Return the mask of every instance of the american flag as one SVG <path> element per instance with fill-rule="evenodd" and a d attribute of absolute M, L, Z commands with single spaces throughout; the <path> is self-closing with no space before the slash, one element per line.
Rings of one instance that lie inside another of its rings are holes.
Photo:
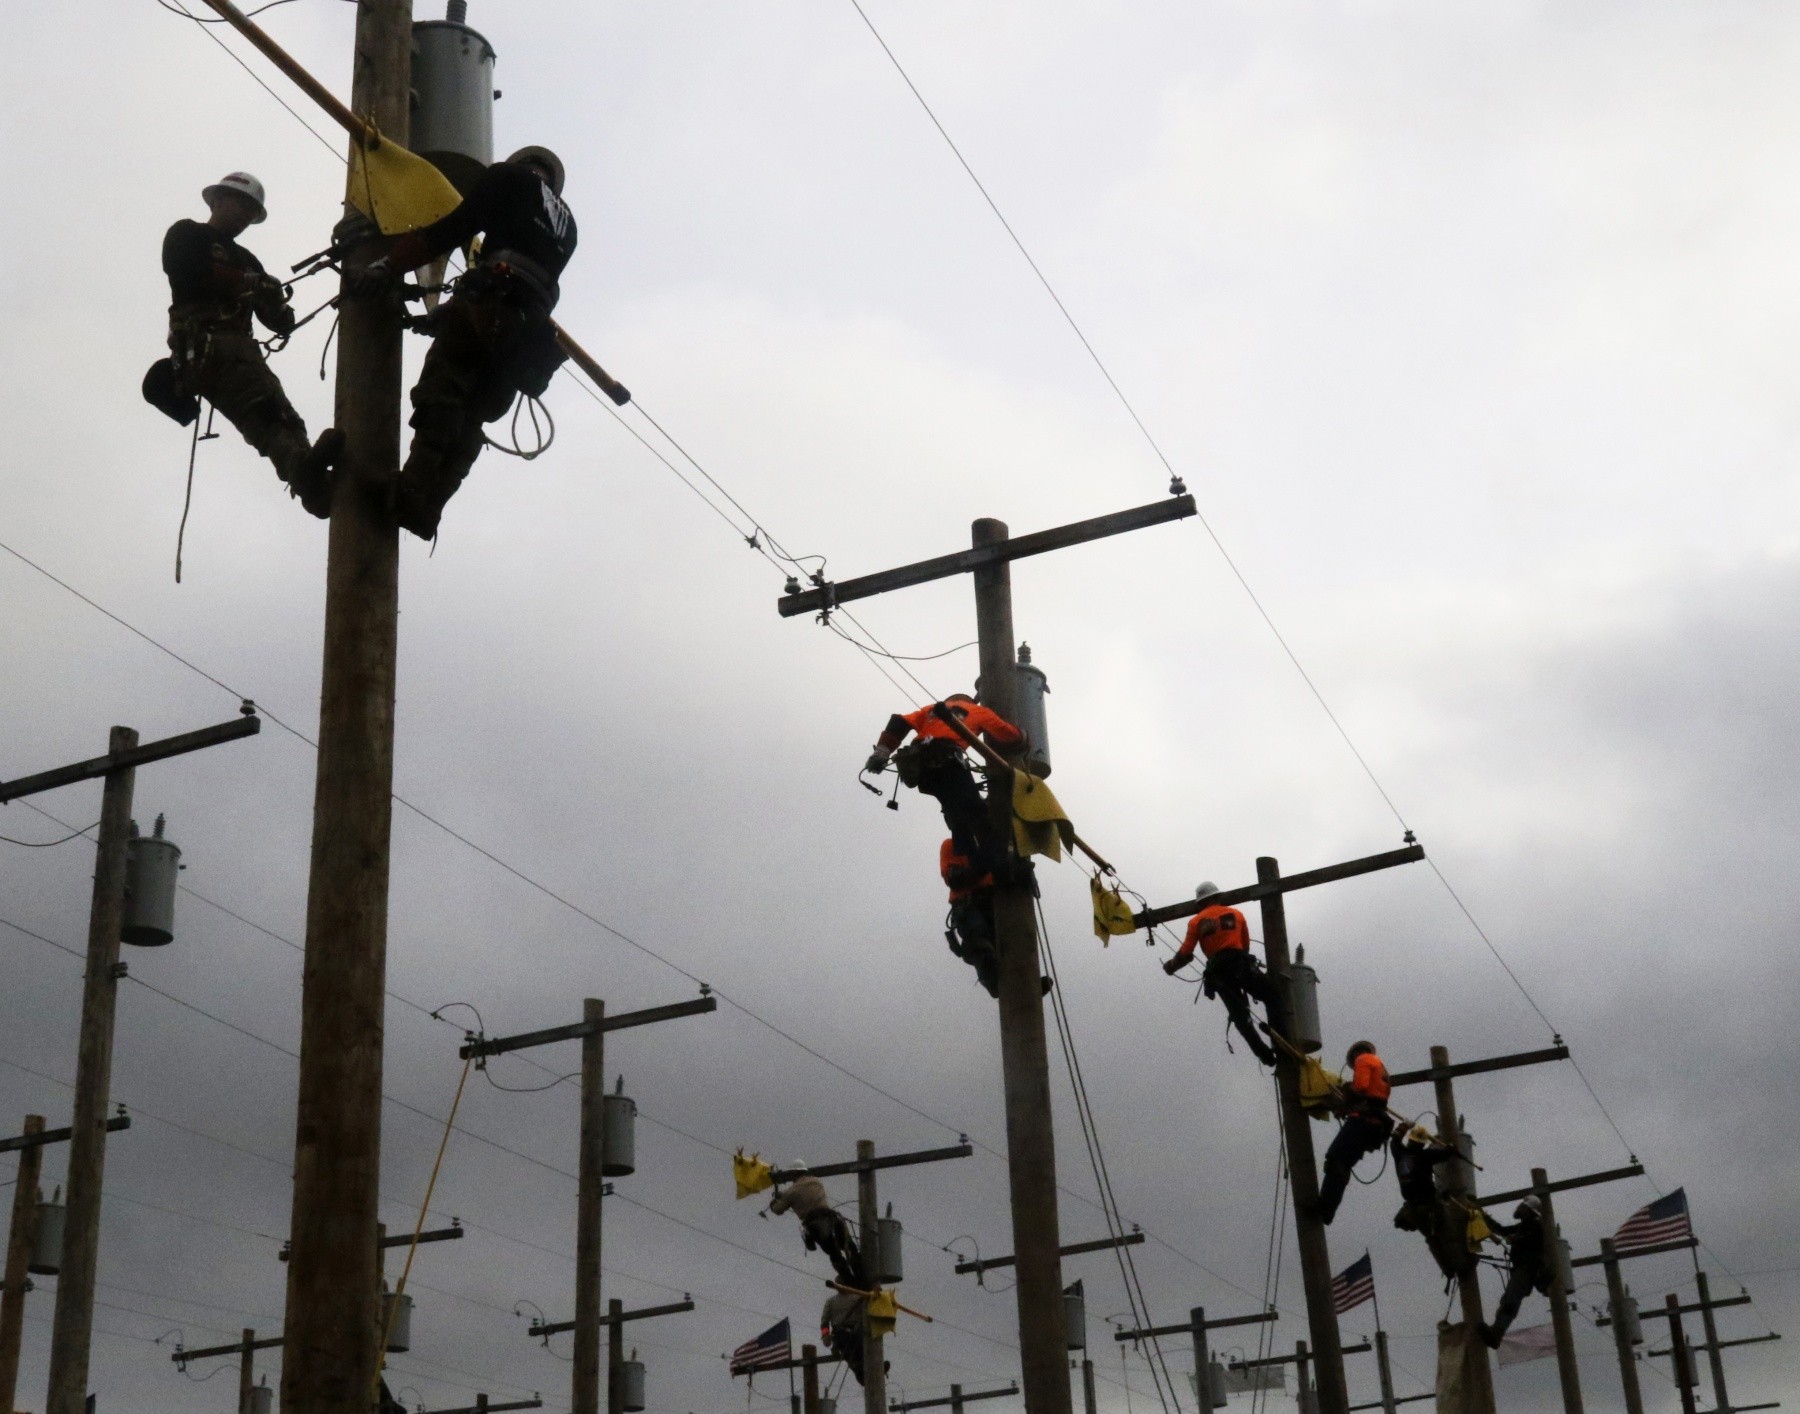
<path fill-rule="evenodd" d="M 792 1359 L 790 1321 L 785 1318 L 774 1326 L 736 1348 L 730 1356 L 730 1373 L 735 1376 L 781 1365 Z"/>
<path fill-rule="evenodd" d="M 1371 1256 L 1367 1252 L 1363 1257 L 1332 1279 L 1330 1290 L 1335 1313 L 1340 1315 L 1373 1298 L 1375 1293 Z"/>
<path fill-rule="evenodd" d="M 1618 1229 L 1613 1239 L 1618 1254 L 1650 1246 L 1693 1238 L 1693 1234 L 1685 1189 L 1679 1189 L 1637 1211 Z"/>

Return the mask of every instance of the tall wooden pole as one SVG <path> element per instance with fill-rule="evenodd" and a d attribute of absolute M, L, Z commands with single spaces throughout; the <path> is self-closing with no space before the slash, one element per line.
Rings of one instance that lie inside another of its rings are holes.
<path fill-rule="evenodd" d="M 372 1407 L 378 1368 L 379 1291 L 373 1235 L 377 1217 L 398 594 L 398 531 L 387 505 L 400 456 L 401 332 L 397 312 L 382 301 L 358 297 L 345 290 L 341 301 L 335 424 L 345 435 L 329 530 L 320 721 L 305 949 L 290 1264 L 281 1403 L 284 1414 L 340 1414 Z M 351 107 L 399 143 L 408 140 L 412 0 L 363 0 L 358 5 Z M 345 272 L 361 269 L 376 252 L 367 245 L 346 253 Z"/>
<path fill-rule="evenodd" d="M 1462 1368 L 1477 1377 L 1477 1390 L 1473 1392 L 1479 1403 L 1474 1414 L 1494 1414 L 1496 1406 L 1491 1362 L 1482 1332 L 1485 1319 L 1478 1264 L 1473 1264 L 1456 1278 L 1464 1326 L 1465 1358 Z M 1451 1064 L 1447 1047 L 1430 1047 L 1431 1066 L 1440 1073 L 1434 1080 L 1439 1136 L 1460 1153 L 1462 1144 L 1461 1117 L 1456 1104 L 1453 1078 L 1443 1073 Z M 1458 1158 L 1441 1168 L 1444 1192 L 1452 1197 L 1472 1201 L 1475 1195 L 1471 1180 L 1472 1170 Z"/>
<path fill-rule="evenodd" d="M 1708 1280 L 1705 1273 L 1696 1271 L 1696 1280 L 1701 1304 L 1703 1325 L 1715 1400 L 1714 1410 L 1710 1414 L 1732 1414 L 1727 1393 L 1722 1352 L 1719 1347 L 1719 1339 Z"/>
<path fill-rule="evenodd" d="M 1681 1318 L 1679 1298 L 1671 1292 L 1666 1298 L 1666 1309 L 1670 1327 L 1672 1362 L 1683 1414 L 1697 1414 L 1695 1388 L 1697 1377 L 1692 1365 L 1692 1353 L 1687 1343 Z"/>
<path fill-rule="evenodd" d="M 878 1201 L 875 1172 L 866 1166 L 858 1171 L 858 1222 L 862 1283 L 866 1290 L 873 1291 L 881 1284 Z M 884 1343 L 865 1315 L 863 1330 L 864 1398 L 865 1414 L 886 1414 L 886 1389 Z M 859 1140 L 856 1145 L 858 1162 L 872 1160 L 875 1156 L 875 1144 L 868 1140 Z"/>
<path fill-rule="evenodd" d="M 83 1414 L 87 1396 L 112 1058 L 127 855 L 135 772 L 128 769 L 106 775 L 96 853 L 72 1126 L 66 1184 L 65 1234 L 55 1301 L 46 1408 L 50 1414 Z M 139 734 L 129 727 L 114 726 L 110 734 L 109 755 L 137 746 Z"/>
<path fill-rule="evenodd" d="M 615 1297 L 608 1304 L 609 1329 L 607 1335 L 608 1352 L 607 1367 L 607 1408 L 610 1414 L 623 1414 L 622 1370 L 624 1361 L 623 1346 L 623 1301 Z"/>
<path fill-rule="evenodd" d="M 41 1169 L 41 1146 L 32 1145 L 20 1151 L 4 1272 L 4 1291 L 0 1295 L 0 1412 L 10 1414 L 15 1408 L 23 1319 L 29 1266 L 35 1239 L 39 1181 Z M 27 1115 L 22 1133 L 28 1138 L 44 1132 L 44 1116 Z"/>
<path fill-rule="evenodd" d="M 951 1386 L 950 1405 L 951 1414 L 964 1414 L 963 1386 L 954 1382 Z"/>
<path fill-rule="evenodd" d="M 1620 1365 L 1622 1390 L 1627 1414 L 1644 1414 L 1644 1406 L 1628 1324 L 1625 1318 L 1628 1298 L 1613 1238 L 1603 1238 L 1600 1243 L 1600 1251 L 1607 1281 L 1613 1331 Z"/>
<path fill-rule="evenodd" d="M 601 1380 L 602 1254 L 604 1098 L 605 1094 L 604 1033 L 597 1027 L 582 1039 L 579 1151 L 578 1168 L 577 1258 L 572 1386 L 572 1414 L 599 1414 Z M 588 997 L 583 1004 L 583 1022 L 594 1023 L 604 1021 L 605 1002 Z"/>
<path fill-rule="evenodd" d="M 1293 1197 L 1294 1224 L 1301 1265 L 1311 1339 L 1311 1358 L 1316 1366 L 1320 1414 L 1347 1414 L 1349 1402 L 1338 1325 L 1330 1289 L 1332 1274 L 1325 1226 L 1318 1215 L 1318 1173 L 1310 1121 L 1301 1105 L 1299 1065 L 1284 1047 L 1278 1051 L 1277 1076 Z M 1273 888 L 1260 904 L 1265 956 L 1269 972 L 1276 980 L 1280 1003 L 1275 1027 L 1284 1037 L 1293 1035 L 1287 992 L 1289 950 L 1278 860 L 1260 856 L 1256 862 L 1259 883 Z"/>
<path fill-rule="evenodd" d="M 802 1344 L 803 1377 L 803 1414 L 819 1414 L 819 1387 L 817 1346 L 810 1344 Z"/>
<path fill-rule="evenodd" d="M 1210 1414 L 1212 1407 L 1210 1357 L 1204 1308 L 1191 1308 L 1190 1313 L 1191 1332 L 1196 1379 L 1196 1405 L 1201 1414 Z"/>
<path fill-rule="evenodd" d="M 1300 1339 L 1296 1344 L 1297 1394 L 1296 1401 L 1300 1414 L 1321 1414 L 1319 1385 L 1311 1379 L 1309 1369 L 1309 1349 L 1306 1341 Z"/>
<path fill-rule="evenodd" d="M 1377 1329 L 1374 1338 L 1377 1357 L 1381 1407 L 1385 1414 L 1395 1414 L 1396 1407 L 1387 1335 L 1385 1331 Z"/>
<path fill-rule="evenodd" d="M 240 1359 L 238 1405 L 238 1414 L 252 1414 L 254 1391 L 254 1349 L 255 1331 L 251 1328 L 244 1328 L 242 1333 L 243 1347 Z"/>
<path fill-rule="evenodd" d="M 1541 1206 L 1541 1217 L 1546 1247 L 1544 1258 L 1549 1264 L 1551 1279 L 1549 1298 L 1560 1383 L 1565 1414 L 1584 1414 L 1573 1328 L 1569 1310 L 1569 1292 L 1564 1281 L 1560 1245 L 1560 1234 L 1555 1221 L 1553 1196 L 1548 1186 L 1547 1171 L 1535 1167 L 1532 1171 L 1532 1182 Z"/>
<path fill-rule="evenodd" d="M 993 888 L 998 954 L 999 1011 L 1021 1358 L 1021 1382 L 1027 1414 L 1073 1414 L 1066 1362 L 1066 1319 L 1062 1293 L 1058 1201 L 1048 1055 L 1032 891 L 1027 882 L 1007 877 Z M 979 642 L 981 694 L 985 704 L 1008 720 L 1016 720 L 1015 638 L 1008 561 L 973 570 Z M 992 828 L 1007 842 L 1013 834 L 1010 782 L 996 773 L 990 803 Z M 972 544 L 978 548 L 1009 539 L 1005 523 L 983 518 L 972 525 Z"/>
<path fill-rule="evenodd" d="M 1081 1365 L 1082 1383 L 1085 1414 L 1097 1414 L 1097 1401 L 1095 1367 L 1092 1358 L 1084 1355 Z M 1202 1405 L 1203 1414 L 1205 1414 L 1206 1406 Z"/>

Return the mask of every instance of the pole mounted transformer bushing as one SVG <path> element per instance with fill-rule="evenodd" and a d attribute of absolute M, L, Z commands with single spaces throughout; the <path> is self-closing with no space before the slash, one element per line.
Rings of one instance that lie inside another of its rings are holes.
<path fill-rule="evenodd" d="M 250 1391 L 250 1399 L 247 1414 L 274 1414 L 274 1399 L 275 1391 L 267 1385 L 265 1376 L 262 1383 Z"/>
<path fill-rule="evenodd" d="M 602 1124 L 602 1176 L 609 1178 L 623 1177 L 635 1173 L 635 1123 L 637 1107 L 633 1099 L 624 1095 L 621 1075 L 614 1093 L 604 1096 Z"/>
<path fill-rule="evenodd" d="M 1050 690 L 1044 672 L 1032 663 L 1032 651 L 1028 643 L 1019 643 L 1014 668 L 1015 687 L 1011 713 L 1012 722 L 1025 734 L 1025 747 L 1018 763 L 1033 775 L 1045 779 L 1051 774 L 1052 766 L 1049 744 L 1046 697 Z M 976 695 L 990 706 L 994 696 L 984 688 L 979 676 L 976 682 Z"/>
<path fill-rule="evenodd" d="M 484 36 L 467 24 L 467 0 L 449 0 L 446 19 L 414 22 L 412 33 L 411 149 L 435 165 L 464 196 L 493 161 L 493 106 L 498 93 L 493 86 L 496 53 Z"/>
<path fill-rule="evenodd" d="M 618 1382 L 619 1408 L 627 1414 L 639 1414 L 646 1408 L 645 1393 L 645 1367 L 634 1348 L 631 1358 L 620 1363 L 617 1374 Z"/>
<path fill-rule="evenodd" d="M 146 947 L 164 946 L 172 942 L 175 895 L 180 869 L 181 848 L 164 838 L 165 816 L 158 815 L 151 838 L 139 835 L 134 821 L 127 845 L 126 882 L 121 942 Z"/>
<path fill-rule="evenodd" d="M 1303 950 L 1286 968 L 1291 1034 L 1287 1039 L 1298 1049 L 1307 1053 L 1317 1053 L 1323 1045 L 1318 998 L 1318 979 L 1316 971 L 1303 962 Z"/>

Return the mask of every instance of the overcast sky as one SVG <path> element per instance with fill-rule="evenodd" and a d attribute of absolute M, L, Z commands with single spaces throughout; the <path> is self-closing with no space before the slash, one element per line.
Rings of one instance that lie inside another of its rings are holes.
<path fill-rule="evenodd" d="M 1015 622 L 1050 678 L 1056 789 L 1080 827 L 1154 903 L 1251 880 L 1259 854 L 1295 870 L 1397 847 L 1403 831 L 1220 553 L 1221 543 L 1523 992 L 1425 864 L 1294 897 L 1289 927 L 1321 974 L 1327 1060 L 1367 1035 L 1395 1069 L 1543 1047 L 1560 1031 L 1613 1122 L 1568 1063 L 1466 1080 L 1459 1091 L 1490 1189 L 1644 1162 L 1649 1178 L 1569 1194 L 1558 1210 L 1579 1253 L 1660 1192 L 1686 1186 L 1715 1291 L 1756 1297 L 1719 1318 L 1727 1338 L 1788 1329 L 1799 1314 L 1793 940 L 1800 903 L 1797 394 L 1800 13 L 1777 3 L 1080 3 L 863 3 L 1109 367 L 1206 516 L 1017 565 Z M 1010 1251 L 995 1009 L 942 944 L 935 808 L 908 795 L 893 815 L 852 780 L 884 718 L 926 694 L 810 621 L 777 618 L 780 574 L 630 434 L 679 459 L 634 408 L 617 417 L 559 379 L 555 448 L 529 465 L 487 454 L 448 511 L 436 553 L 403 545 L 395 815 L 382 1214 L 394 1230 L 413 1223 L 456 1078 L 465 1001 L 493 1034 L 575 1021 L 584 994 L 625 1010 L 719 989 L 719 1013 L 619 1036 L 607 1061 L 642 1107 L 637 1169 L 607 1208 L 607 1293 L 636 1306 L 695 1296 L 695 1313 L 634 1327 L 654 1414 L 728 1414 L 747 1400 L 719 1355 L 784 1316 L 811 1330 L 825 1265 L 730 1189 L 730 1149 L 822 1162 L 974 1139 L 976 1157 L 883 1176 L 909 1238 L 903 1299 L 939 1318 L 890 1342 L 894 1389 L 916 1399 L 1017 1373 L 1013 1295 L 952 1274 L 952 1255 Z M 1158 499 L 1169 477 L 848 0 L 637 6 L 474 0 L 470 16 L 498 49 L 496 144 L 557 147 L 582 235 L 558 315 L 764 527 L 841 578 L 959 548 L 981 514 L 1023 532 Z M 315 731 L 325 535 L 231 430 L 199 450 L 182 586 L 171 576 L 189 441 L 136 393 L 164 338 L 160 233 L 234 167 L 268 183 L 270 219 L 245 239 L 275 269 L 327 243 L 343 168 L 198 27 L 146 0 L 14 4 L 0 180 L 15 194 L 12 255 L 0 268 L 6 430 L 0 508 L 0 777 L 99 753 L 114 722 L 154 738 L 231 717 L 242 693 L 303 735 Z M 167 1354 L 280 1327 L 314 752 L 272 721 L 258 738 L 138 772 L 138 820 L 164 812 L 188 863 L 174 947 L 129 955 L 113 1088 L 137 1121 L 110 1144 L 93 1378 L 102 1411 L 228 1411 L 236 1378 L 217 1361 L 189 1388 Z M 1044 866 L 1044 911 L 1080 1058 L 1153 1320 L 1254 1310 L 1263 1295 L 1279 1157 L 1270 1085 L 1139 939 L 1093 940 L 1079 868 Z M 531 1394 L 568 1408 L 568 1339 L 530 1343 L 515 1302 L 565 1320 L 572 1304 L 576 1095 L 508 1093 L 574 1068 L 572 1049 L 497 1063 L 467 1094 L 432 1212 L 470 1235 L 419 1252 L 413 1344 L 390 1381 L 428 1409 Z M 92 847 L 0 848 L 0 1111 L 67 1122 L 80 989 L 83 944 Z M 1421 1241 L 1390 1226 L 1397 1192 L 1372 1159 L 1330 1233 L 1334 1268 L 1370 1250 L 1403 1395 L 1428 1387 L 1445 1295 Z M 867 602 L 855 617 L 940 695 L 974 676 L 968 583 L 954 580 Z M 1151 1370 L 1109 1338 L 1129 1304 L 1113 1257 L 1079 1257 L 1105 1414 L 1155 1408 Z M 265 21 L 328 85 L 348 93 L 352 7 L 300 0 Z M 1065 1242 L 1104 1234 L 1066 1076 L 1054 1076 Z M 1622 1409 L 1601 1284 L 1582 1284 L 1578 1333 L 1589 1410 Z M 331 417 L 319 319 L 275 363 L 314 430 Z M 1734 1400 L 1778 1399 L 1800 1373 L 1790 1342 L 1728 1353 Z M 1507 1414 L 1560 1409 L 1551 1361 L 1497 1374 Z M 20 1405 L 41 1410 L 52 1281 L 29 1308 Z M 1688 1258 L 1633 1263 L 1644 1304 L 1694 1295 Z M 1281 1247 L 1279 1349 L 1307 1333 L 1290 1228 Z M 72 829 L 98 818 L 93 784 L 39 800 Z M 0 834 L 39 842 L 66 831 L 15 804 Z M 1677 1408 L 1665 1361 L 1642 1365 L 1649 1408 Z M 253 55 L 247 63 L 323 133 L 325 122 Z M 1353 1356 L 1352 1395 L 1375 1397 L 1371 1357 Z"/>

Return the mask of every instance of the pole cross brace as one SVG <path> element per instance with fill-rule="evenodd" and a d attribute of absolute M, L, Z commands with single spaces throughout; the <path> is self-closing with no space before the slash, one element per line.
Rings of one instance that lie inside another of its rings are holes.
<path fill-rule="evenodd" d="M 630 1028 L 717 1010 L 717 999 L 708 993 L 695 1000 L 608 1016 L 597 1022 L 584 1022 L 501 1038 L 478 1038 L 462 1046 L 459 1051 L 459 1059 L 481 1058 L 568 1040 L 581 1039 L 591 1035 Z"/>
<path fill-rule="evenodd" d="M 954 1403 L 963 1404 L 976 1401 L 1019 1394 L 1019 1385 L 1014 1381 L 1009 1387 L 908 1402 L 891 1402 L 888 1406 L 889 1411 L 906 1411 L 949 1406 Z"/>
<path fill-rule="evenodd" d="M 1697 1238 L 1688 1238 L 1664 1243 L 1654 1244 L 1615 1254 L 1615 1259 L 1621 1261 L 1628 1259 L 1696 1248 L 1699 1244 Z M 1570 1266 L 1575 1267 L 1601 1265 L 1605 1259 L 1600 1255 L 1596 1254 L 1572 1259 Z M 1534 1190 L 1523 1190 L 1528 1193 Z"/>
<path fill-rule="evenodd" d="M 476 1405 L 454 1409 L 427 1411 L 427 1414 L 500 1414 L 504 1411 L 536 1409 L 543 1407 L 542 1397 L 534 1396 L 531 1400 L 496 1404 L 483 1402 Z"/>
<path fill-rule="evenodd" d="M 254 715 L 254 705 L 246 700 L 241 717 L 231 721 L 43 772 L 0 784 L 0 803 L 87 780 L 103 777 L 142 765 L 257 734 L 261 731 L 261 719 Z"/>
<path fill-rule="evenodd" d="M 419 1245 L 465 1238 L 466 1234 L 458 1218 L 450 1228 L 424 1231 L 417 1235 L 416 1241 Z M 379 1238 L 377 1244 L 378 1250 L 412 1246 L 416 1240 L 412 1234 L 402 1233 Z M 291 1257 L 291 1242 L 285 1242 L 278 1256 L 281 1261 L 289 1261 Z"/>
<path fill-rule="evenodd" d="M 21 1135 L 0 1140 L 0 1153 L 23 1150 L 66 1141 L 70 1139 L 73 1131 L 70 1127 L 54 1130 L 47 1130 L 34 1135 Z M 106 1121 L 105 1127 L 108 1132 L 117 1132 L 131 1128 L 130 1116 L 121 1114 Z"/>
<path fill-rule="evenodd" d="M 1318 1358 L 1316 1352 L 1309 1351 L 1305 1357 L 1295 1354 L 1268 1357 L 1245 1361 L 1228 1361 L 1227 1369 L 1242 1370 L 1301 1363 L 1302 1359 L 1308 1364 L 1314 1364 Z M 1365 1342 L 1360 1344 L 1341 1347 L 1340 1353 L 1346 1355 L 1366 1352 L 1372 1349 L 1372 1344 Z"/>
<path fill-rule="evenodd" d="M 959 574 L 1190 516 L 1197 512 L 1192 495 L 1178 495 L 1167 500 L 1033 533 L 840 582 L 828 582 L 812 590 L 786 594 L 776 602 L 779 615 L 786 618 L 823 610 L 839 604 Z"/>
<path fill-rule="evenodd" d="M 972 1156 L 973 1147 L 966 1140 L 958 1145 L 942 1148 L 817 1166 L 804 1170 L 774 1170 L 770 1176 L 775 1183 L 790 1182 L 804 1174 L 822 1178 L 939 1161 Z"/>
<path fill-rule="evenodd" d="M 1642 1165 L 1635 1163 L 1625 1167 L 1570 1179 L 1558 1180 L 1546 1184 L 1542 1192 L 1554 1193 L 1641 1176 L 1644 1172 Z M 1481 1196 L 1479 1202 L 1497 1205 L 1531 1196 L 1541 1191 L 1534 1187 L 1527 1187 Z"/>
<path fill-rule="evenodd" d="M 1570 1053 L 1566 1045 L 1559 1044 L 1550 1048 L 1486 1059 L 1393 1074 L 1389 1076 L 1389 1085 L 1395 1087 L 1444 1080 L 1567 1059 Z"/>
<path fill-rule="evenodd" d="M 1696 1303 L 1680 1306 L 1671 1311 L 1666 1306 L 1640 1314 L 1645 1317 L 1665 1318 L 1675 1315 L 1699 1313 L 1709 1309 L 1715 1310 L 1752 1303 L 1752 1299 L 1747 1293 L 1738 1296 L 1712 1301 L 1708 1303 Z M 1609 1327 L 1612 1323 L 1611 1317 L 1603 1316 L 1594 1321 L 1597 1327 Z"/>
<path fill-rule="evenodd" d="M 251 1341 L 248 1345 L 241 1340 L 233 1344 L 199 1349 L 183 1349 L 179 1347 L 168 1357 L 185 1370 L 186 1362 L 228 1355 L 240 1355 L 259 1350 L 281 1348 L 285 1339 L 279 1336 Z"/>
<path fill-rule="evenodd" d="M 621 1312 L 617 1320 L 621 1323 L 693 1311 L 696 1305 L 690 1298 L 680 1302 Z M 533 1321 L 528 1329 L 529 1336 L 547 1338 L 552 1335 L 564 1333 L 575 1329 L 576 1321 L 547 1322 Z M 614 1324 L 614 1318 L 609 1314 L 599 1317 L 599 1325 L 606 1326 Z"/>
<path fill-rule="evenodd" d="M 1688 1344 L 1687 1349 L 1691 1352 L 1701 1352 L 1782 1340 L 1780 1333 L 1771 1332 L 1761 1336 L 1719 1341 L 1716 1345 L 1710 1343 Z M 1647 1355 L 1659 1358 L 1669 1356 L 1672 1352 L 1669 1348 L 1648 1350 Z M 1656 1311 L 1655 1315 L 1666 1315 L 1667 1311 Z M 1685 1308 L 1691 1310 L 1700 1308 Z"/>
<path fill-rule="evenodd" d="M 1140 1330 L 1114 1332 L 1115 1341 L 1135 1340 L 1170 1335 L 1191 1333 L 1195 1328 L 1192 1320 L 1176 1324 Z M 1279 1311 L 1271 1309 L 1263 1312 L 1215 1320 L 1207 1320 L 1204 1324 L 1205 1330 L 1272 1322 L 1279 1319 Z"/>
<path fill-rule="evenodd" d="M 1133 922 L 1138 929 L 1147 929 L 1159 924 L 1191 916 L 1204 908 L 1259 900 L 1423 860 L 1426 856 L 1422 845 L 1411 843 L 1405 848 L 1283 877 L 1271 884 L 1251 884 L 1210 895 L 1203 901 L 1191 899 L 1180 903 L 1146 910 L 1134 915 Z"/>
<path fill-rule="evenodd" d="M 1141 1244 L 1147 1239 L 1140 1230 L 1121 1236 L 1066 1245 L 1059 1248 L 1059 1256 L 1068 1256 Z M 987 1270 L 1015 1265 L 1016 1256 L 1010 1254 L 1002 1257 L 978 1258 L 957 1264 L 954 1269 L 955 1274 L 982 1274 Z"/>
<path fill-rule="evenodd" d="M 1392 1402 L 1395 1406 L 1427 1400 L 1434 1400 L 1436 1396 L 1435 1392 L 1428 1392 L 1408 1396 L 1396 1397 Z M 1356 1414 L 1360 1411 L 1386 1408 L 1382 1401 L 1378 1400 L 1373 1402 L 1348 1406 L 1352 1414 Z"/>
<path fill-rule="evenodd" d="M 757 1374 L 804 1368 L 807 1362 L 804 1358 L 791 1358 L 787 1361 L 757 1366 L 753 1368 L 731 1372 L 733 1378 L 745 1375 L 752 1377 Z M 834 1355 L 819 1355 L 814 1357 L 813 1364 L 817 1367 L 841 1363 L 841 1357 Z"/>

